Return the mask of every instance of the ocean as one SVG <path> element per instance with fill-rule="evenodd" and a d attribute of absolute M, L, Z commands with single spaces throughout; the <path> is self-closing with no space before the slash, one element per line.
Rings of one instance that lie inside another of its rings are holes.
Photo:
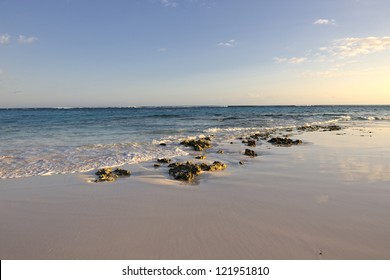
<path fill-rule="evenodd" d="M 0 179 L 32 176 L 83 172 L 107 166 L 117 166 L 148 161 L 158 158 L 188 155 L 189 149 L 178 144 L 185 138 L 214 135 L 215 141 L 227 141 L 256 132 L 272 131 L 298 127 L 305 125 L 338 124 L 346 126 L 351 125 L 355 122 L 390 122 L 390 106 L 237 106 L 211 107 L 141 107 L 119 108 L 46 108 L 0 109 Z M 162 147 L 160 143 L 167 143 Z"/>

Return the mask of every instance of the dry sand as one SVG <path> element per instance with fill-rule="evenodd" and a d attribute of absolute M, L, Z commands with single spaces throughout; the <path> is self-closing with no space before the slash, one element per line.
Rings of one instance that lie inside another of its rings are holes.
<path fill-rule="evenodd" d="M 354 126 L 342 131 L 326 132 L 309 132 L 293 137 L 303 139 L 305 143 L 299 146 L 286 148 L 263 145 L 256 147 L 259 157 L 251 159 L 239 154 L 246 148 L 239 141 L 214 148 L 225 149 L 226 153 L 214 156 L 230 165 L 227 171 L 201 174 L 198 184 L 190 185 L 170 180 L 165 167 L 154 169 L 151 164 L 127 166 L 134 172 L 130 178 L 121 179 L 114 183 L 89 183 L 90 174 L 59 175 L 5 180 L 0 180 L 0 259 L 390 259 L 390 143 L 390 125 L 383 123 L 374 123 L 369 127 Z M 245 165 L 239 165 L 238 160 L 245 160 Z"/>

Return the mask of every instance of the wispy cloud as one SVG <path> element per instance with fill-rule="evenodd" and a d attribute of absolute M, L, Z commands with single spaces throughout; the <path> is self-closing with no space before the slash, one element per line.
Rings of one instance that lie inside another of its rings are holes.
<path fill-rule="evenodd" d="M 300 64 L 307 60 L 307 58 L 305 57 L 293 57 L 289 58 L 283 57 L 275 57 L 274 60 L 277 63 L 283 63 L 296 64 Z"/>
<path fill-rule="evenodd" d="M 29 44 L 33 43 L 39 39 L 37 38 L 32 36 L 28 37 L 23 35 L 19 35 L 18 38 L 18 42 L 21 44 Z"/>
<path fill-rule="evenodd" d="M 6 32 L 6 34 L 0 35 L 0 44 L 8 44 L 10 41 L 10 34 L 9 36 Z"/>
<path fill-rule="evenodd" d="M 165 7 L 170 7 L 175 8 L 177 6 L 177 2 L 176 2 L 172 0 L 160 0 L 160 3 Z"/>
<path fill-rule="evenodd" d="M 238 45 L 238 43 L 235 39 L 231 39 L 231 40 L 224 42 L 220 42 L 216 45 L 223 47 L 234 47 Z"/>
<path fill-rule="evenodd" d="M 318 19 L 312 23 L 315 25 L 336 25 L 336 21 L 333 19 Z"/>
<path fill-rule="evenodd" d="M 348 58 L 355 57 L 361 55 L 365 55 L 382 51 L 386 50 L 390 50 L 390 37 L 373 37 L 357 38 L 352 37 L 348 38 L 344 38 L 339 40 L 334 41 L 332 45 L 328 47 L 323 47 L 319 49 L 322 54 L 343 59 Z"/>

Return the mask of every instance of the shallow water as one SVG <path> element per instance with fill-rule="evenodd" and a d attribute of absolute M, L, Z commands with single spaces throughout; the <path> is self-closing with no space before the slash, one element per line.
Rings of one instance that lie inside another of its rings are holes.
<path fill-rule="evenodd" d="M 11 178 L 85 171 L 107 166 L 119 166 L 127 163 L 142 162 L 161 157 L 172 157 L 186 155 L 188 150 L 178 144 L 183 138 L 214 134 L 216 141 L 227 140 L 250 133 L 296 127 L 308 124 L 338 123 L 347 126 L 355 121 L 372 122 L 390 122 L 390 106 L 237 106 L 233 107 L 157 107 L 125 108 L 52 108 L 0 109 L 0 178 Z M 167 146 L 159 146 L 161 142 L 167 143 Z"/>

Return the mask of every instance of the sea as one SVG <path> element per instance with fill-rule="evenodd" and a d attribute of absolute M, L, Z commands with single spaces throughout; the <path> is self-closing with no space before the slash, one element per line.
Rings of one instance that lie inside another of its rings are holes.
<path fill-rule="evenodd" d="M 216 141 L 226 141 L 257 132 L 273 131 L 309 125 L 337 124 L 347 126 L 357 122 L 390 122 L 390 106 L 223 106 L 196 106 L 194 107 L 137 107 L 115 108 L 44 108 L 0 109 L 0 179 L 16 178 L 32 176 L 84 172 L 108 166 L 120 166 L 126 164 L 147 162 L 158 158 L 184 156 L 190 151 L 178 143 L 185 139 L 213 135 Z M 159 145 L 164 142 L 166 146 Z"/>

